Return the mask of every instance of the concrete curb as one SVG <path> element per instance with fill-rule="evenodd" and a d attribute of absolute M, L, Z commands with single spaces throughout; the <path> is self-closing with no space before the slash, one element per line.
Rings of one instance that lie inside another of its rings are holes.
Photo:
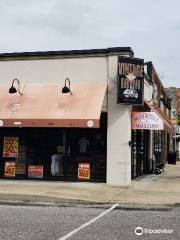
<path fill-rule="evenodd" d="M 0 202 L 11 202 L 17 201 L 35 203 L 41 202 L 42 203 L 75 203 L 79 203 L 98 204 L 107 204 L 107 202 L 100 202 L 89 200 L 85 200 L 73 198 L 69 198 L 63 197 L 62 198 L 47 196 L 29 195 L 11 194 L 0 194 Z"/>

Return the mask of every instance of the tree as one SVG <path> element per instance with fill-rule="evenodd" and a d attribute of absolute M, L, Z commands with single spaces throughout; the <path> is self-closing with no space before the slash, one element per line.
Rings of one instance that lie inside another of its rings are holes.
<path fill-rule="evenodd" d="M 176 124 L 179 125 L 180 125 L 180 114 L 178 114 L 176 118 Z"/>

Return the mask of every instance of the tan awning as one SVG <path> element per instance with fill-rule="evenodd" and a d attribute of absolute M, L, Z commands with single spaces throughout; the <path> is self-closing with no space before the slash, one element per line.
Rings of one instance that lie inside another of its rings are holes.
<path fill-rule="evenodd" d="M 10 86 L 6 84 L 0 84 L 0 120 L 4 121 L 3 127 L 12 127 L 20 125 L 24 127 L 90 127 L 95 128 L 99 127 L 100 116 L 103 102 L 106 91 L 107 85 L 106 83 L 89 83 L 87 84 L 72 84 L 71 88 L 72 94 L 62 94 L 61 91 L 63 86 L 56 84 L 29 84 L 25 85 L 23 91 L 24 95 L 22 96 L 15 94 L 9 94 L 8 91 Z"/>
<path fill-rule="evenodd" d="M 160 110 L 159 110 L 150 104 L 151 103 L 145 100 L 146 105 L 151 109 L 151 111 L 155 112 L 163 122 L 164 128 L 165 131 L 169 133 L 172 133 L 173 130 L 169 121 L 163 117 L 161 113 L 160 114 Z"/>

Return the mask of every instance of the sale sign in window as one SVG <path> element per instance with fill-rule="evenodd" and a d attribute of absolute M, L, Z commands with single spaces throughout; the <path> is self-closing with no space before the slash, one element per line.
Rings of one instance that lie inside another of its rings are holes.
<path fill-rule="evenodd" d="M 29 165 L 28 168 L 28 177 L 31 178 L 43 178 L 43 166 L 41 165 Z"/>
<path fill-rule="evenodd" d="M 89 180 L 90 178 L 90 164 L 88 163 L 79 163 L 78 166 L 78 179 L 81 180 Z"/>
<path fill-rule="evenodd" d="M 4 137 L 4 144 L 3 153 L 3 157 L 13 158 L 17 158 L 18 156 L 18 137 Z"/>
<path fill-rule="evenodd" d="M 5 164 L 5 171 L 4 176 L 7 177 L 15 177 L 15 162 L 11 161 L 6 161 Z"/>

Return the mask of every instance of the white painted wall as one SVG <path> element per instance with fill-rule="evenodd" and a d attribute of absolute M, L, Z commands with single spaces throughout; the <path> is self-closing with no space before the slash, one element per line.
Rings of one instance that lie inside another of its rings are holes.
<path fill-rule="evenodd" d="M 150 101 L 152 98 L 153 86 L 149 84 L 145 79 L 144 81 L 144 99 L 148 101 Z"/>
<path fill-rule="evenodd" d="M 153 88 L 154 87 L 145 80 L 144 81 L 144 99 L 148 101 L 150 101 L 152 98 Z M 150 130 L 149 141 L 149 158 L 152 159 L 153 157 L 153 132 L 154 131 Z"/>
<path fill-rule="evenodd" d="M 131 106 L 122 105 L 117 103 L 117 57 L 109 57 L 108 62 L 109 69 L 108 70 L 108 120 L 107 143 L 107 184 L 113 185 L 128 186 L 131 182 L 131 149 L 129 146 L 129 141 L 131 141 L 131 113 L 132 109 Z"/>

